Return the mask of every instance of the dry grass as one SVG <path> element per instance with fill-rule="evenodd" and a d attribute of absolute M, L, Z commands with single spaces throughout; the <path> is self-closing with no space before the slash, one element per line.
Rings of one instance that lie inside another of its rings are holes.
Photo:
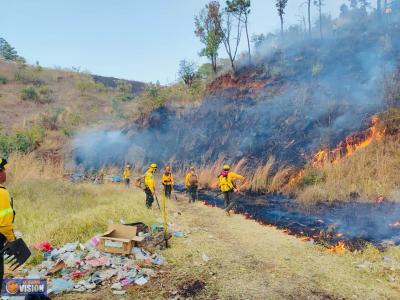
<path fill-rule="evenodd" d="M 127 222 L 142 221 L 151 224 L 157 216 L 152 211 L 147 209 L 144 204 L 144 197 L 141 192 L 134 192 L 122 186 L 108 185 L 74 184 L 63 181 L 51 180 L 25 180 L 9 184 L 10 191 L 14 197 L 15 208 L 17 212 L 15 228 L 21 231 L 28 242 L 32 243 L 44 240 L 48 240 L 57 245 L 77 240 L 85 241 L 97 233 L 104 232 L 110 222 L 119 223 L 121 219 Z"/>
<path fill-rule="evenodd" d="M 209 208 L 199 203 L 191 205 L 184 199 L 167 203 L 169 220 L 188 233 L 188 238 L 172 239 L 170 248 L 161 252 L 169 261 L 168 272 L 152 279 L 152 284 L 140 289 L 133 287 L 128 289 L 129 298 L 138 298 L 155 299 L 163 298 L 172 290 L 176 290 L 179 285 L 191 278 L 205 280 L 208 288 L 196 297 L 200 299 L 218 298 L 223 299 L 264 299 L 266 295 L 273 299 L 336 299 L 343 298 L 366 299 L 397 299 L 400 295 L 398 284 L 400 274 L 398 269 L 392 269 L 384 264 L 383 255 L 390 256 L 396 261 L 400 261 L 400 252 L 398 248 L 392 248 L 385 253 L 380 253 L 372 247 L 363 253 L 351 253 L 329 254 L 323 247 L 304 242 L 271 227 L 260 226 L 257 222 L 246 219 L 242 216 L 225 217 L 222 210 Z M 8 186 L 15 200 L 16 216 L 16 229 L 23 232 L 25 240 L 30 243 L 46 240 L 58 245 L 77 240 L 85 241 L 95 234 L 103 232 L 109 222 L 132 221 L 143 221 L 148 224 L 153 223 L 159 215 L 159 210 L 146 210 L 144 203 L 144 196 L 142 192 L 119 185 L 74 184 L 58 179 L 54 170 L 59 169 L 35 161 L 32 157 L 13 156 L 10 161 L 9 171 L 12 179 Z M 107 289 L 91 294 L 72 294 L 59 296 L 60 298 L 75 299 L 78 295 L 81 299 L 110 298 L 112 293 Z M 366 269 L 357 268 L 356 264 L 370 261 L 374 266 Z M 203 252 L 211 259 L 207 263 L 202 260 Z M 34 171 L 41 169 L 39 177 Z M 178 210 L 182 214 L 172 214 Z M 21 165 L 29 166 L 24 170 Z"/>
<path fill-rule="evenodd" d="M 7 171 L 8 169 L 8 180 L 11 182 L 20 182 L 24 180 L 34 180 L 38 179 L 43 180 L 58 180 L 63 178 L 64 170 L 63 163 L 61 162 L 55 164 L 51 162 L 37 159 L 33 152 L 27 155 L 23 155 L 18 153 L 15 153 L 10 156 Z"/>
<path fill-rule="evenodd" d="M 300 200 L 307 201 L 325 200 L 329 201 L 338 200 L 348 200 L 350 193 L 358 193 L 361 200 L 367 201 L 375 198 L 380 195 L 390 198 L 394 196 L 394 191 L 400 186 L 400 140 L 393 140 L 388 138 L 384 141 L 376 142 L 365 148 L 356 152 L 352 156 L 343 159 L 336 163 L 327 163 L 320 167 L 316 167 L 305 172 L 304 177 L 308 176 L 313 171 L 320 172 L 322 180 L 304 188 L 298 193 Z M 400 201 L 400 198 L 395 197 L 390 200 Z"/>

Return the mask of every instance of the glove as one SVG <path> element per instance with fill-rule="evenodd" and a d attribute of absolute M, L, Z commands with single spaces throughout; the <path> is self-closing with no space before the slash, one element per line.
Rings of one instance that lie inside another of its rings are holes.
<path fill-rule="evenodd" d="M 0 254 L 5 255 L 3 254 L 7 255 L 6 259 L 7 259 L 6 263 L 12 263 L 10 267 L 11 268 L 14 266 L 13 272 L 15 270 L 27 261 L 27 260 L 31 255 L 31 253 L 29 249 L 25 243 L 21 238 L 16 239 L 16 240 L 9 242 L 6 243 L 3 248 L 0 252 Z"/>

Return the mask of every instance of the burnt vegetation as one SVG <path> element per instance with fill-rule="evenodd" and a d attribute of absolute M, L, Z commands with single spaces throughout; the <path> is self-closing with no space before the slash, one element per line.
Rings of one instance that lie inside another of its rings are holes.
<path fill-rule="evenodd" d="M 209 83 L 205 98 L 197 105 L 178 106 L 166 101 L 148 115 L 145 122 L 134 123 L 126 127 L 121 135 L 126 150 L 116 154 L 111 144 L 106 142 L 108 133 L 96 133 L 96 147 L 103 153 L 112 153 L 112 157 L 103 154 L 104 161 L 95 160 L 97 165 L 129 159 L 131 153 L 140 153 L 146 163 L 153 160 L 162 163 L 169 161 L 191 162 L 201 164 L 212 162 L 222 157 L 227 161 L 236 162 L 245 157 L 249 165 L 265 163 L 269 156 L 274 156 L 279 163 L 297 166 L 305 164 L 319 148 L 335 146 L 347 136 L 355 132 L 366 130 L 373 115 L 398 106 L 398 61 L 400 50 L 398 35 L 400 10 L 397 1 L 392 1 L 391 5 L 377 10 L 353 1 L 351 7 L 343 4 L 339 18 L 334 19 L 322 13 L 315 27 L 290 26 L 282 35 L 269 34 L 257 37 L 250 64 L 248 56 L 235 63 L 234 71 L 222 74 Z M 196 27 L 204 20 L 209 31 L 201 31 L 204 44 L 208 45 L 207 34 L 223 34 L 223 23 L 233 9 L 224 9 L 211 3 L 197 20 Z M 77 148 L 76 157 L 83 162 L 91 161 L 92 146 Z M 154 147 L 154 140 L 160 146 Z M 90 135 L 82 138 L 90 139 Z"/>

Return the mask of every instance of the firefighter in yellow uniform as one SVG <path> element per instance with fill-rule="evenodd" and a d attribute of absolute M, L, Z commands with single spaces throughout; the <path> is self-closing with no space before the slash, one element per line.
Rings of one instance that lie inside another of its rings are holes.
<path fill-rule="evenodd" d="M 171 167 L 170 166 L 166 166 L 165 171 L 163 174 L 162 179 L 162 184 L 164 187 L 164 191 L 165 197 L 169 199 L 171 198 L 171 194 L 174 182 L 174 179 L 171 171 Z"/>
<path fill-rule="evenodd" d="M 129 164 L 127 164 L 124 169 L 123 174 L 123 179 L 127 187 L 131 186 L 130 185 L 131 170 L 130 170 L 131 168 Z"/>
<path fill-rule="evenodd" d="M 195 172 L 195 168 L 192 166 L 191 166 L 189 171 L 186 175 L 185 180 L 185 184 L 189 198 L 189 203 L 194 202 L 198 197 L 199 177 L 197 173 Z"/>
<path fill-rule="evenodd" d="M 224 196 L 225 208 L 226 213 L 229 217 L 230 213 L 229 212 L 233 207 L 235 205 L 233 197 L 234 192 L 240 192 L 240 191 L 235 182 L 237 180 L 242 180 L 244 185 L 245 177 L 230 171 L 230 167 L 227 163 L 223 166 L 223 170 L 218 177 L 219 179 L 219 184 L 220 190 Z"/>
<path fill-rule="evenodd" d="M 13 232 L 14 211 L 12 205 L 12 200 L 7 190 L 4 185 L 6 181 L 6 173 L 5 166 L 8 160 L 0 158 L 0 249 L 2 249 L 5 242 L 15 240 L 14 231 Z M 2 286 L 3 279 L 4 273 L 4 257 L 2 253 L 0 256 L 0 286 Z"/>
<path fill-rule="evenodd" d="M 154 201 L 155 187 L 154 173 L 157 171 L 157 165 L 158 164 L 152 163 L 145 174 L 144 179 L 145 188 L 146 200 L 146 204 L 147 208 L 151 208 Z"/>

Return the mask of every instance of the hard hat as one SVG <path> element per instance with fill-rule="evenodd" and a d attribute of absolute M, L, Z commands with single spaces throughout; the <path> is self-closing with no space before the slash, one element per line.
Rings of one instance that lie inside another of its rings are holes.
<path fill-rule="evenodd" d="M 194 166 L 190 166 L 190 170 L 194 170 L 195 169 Z"/>
<path fill-rule="evenodd" d="M 7 165 L 7 160 L 4 158 L 0 158 L 0 170 L 4 170 L 5 168 L 6 163 Z"/>
<path fill-rule="evenodd" d="M 169 171 L 170 169 L 171 171 L 171 167 L 168 165 L 164 168 Z"/>
<path fill-rule="evenodd" d="M 156 163 L 152 163 L 151 165 L 150 163 L 150 168 L 157 169 L 157 164 Z"/>
<path fill-rule="evenodd" d="M 230 170 L 230 165 L 226 164 L 224 164 L 223 167 L 224 170 Z"/>

